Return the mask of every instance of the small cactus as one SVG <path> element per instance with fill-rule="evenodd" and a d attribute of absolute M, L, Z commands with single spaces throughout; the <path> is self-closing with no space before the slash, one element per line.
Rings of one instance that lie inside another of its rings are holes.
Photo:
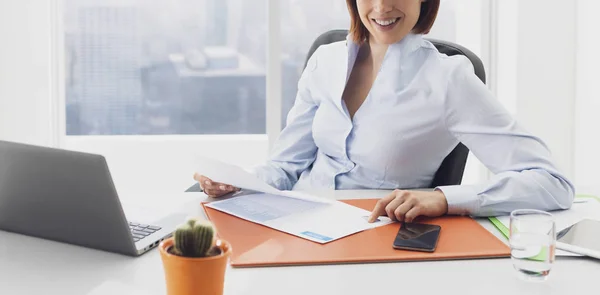
<path fill-rule="evenodd" d="M 188 257 L 205 257 L 215 255 L 221 252 L 214 249 L 215 231 L 214 226 L 208 221 L 204 221 L 193 219 L 189 219 L 188 221 L 177 228 L 174 234 L 174 242 L 173 253 L 177 255 Z"/>

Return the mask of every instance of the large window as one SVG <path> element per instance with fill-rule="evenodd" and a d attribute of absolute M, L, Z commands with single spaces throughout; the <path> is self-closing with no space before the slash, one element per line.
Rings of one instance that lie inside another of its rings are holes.
<path fill-rule="evenodd" d="M 265 134 L 265 118 L 266 0 L 123 0 L 117 1 L 95 0 L 66 0 L 64 7 L 67 76 L 66 83 L 66 135 L 143 135 L 166 134 Z"/>
<path fill-rule="evenodd" d="M 194 167 L 193 158 L 198 155 L 208 155 L 244 166 L 259 164 L 267 157 L 269 147 L 285 124 L 287 114 L 294 103 L 298 82 L 311 44 L 321 34 L 332 29 L 349 29 L 349 16 L 344 0 L 53 0 L 59 2 L 61 42 L 58 59 L 64 67 L 59 83 L 63 85 L 60 97 L 61 148 L 101 153 L 106 156 L 118 183 L 137 188 L 143 187 L 181 189 L 189 184 Z M 486 8 L 490 0 L 442 0 L 437 22 L 428 37 L 453 41 L 468 47 L 481 57 L 489 73 Z M 465 177 L 467 183 L 481 178 L 481 168 L 472 156 Z"/>
<path fill-rule="evenodd" d="M 66 135 L 138 135 L 171 134 L 265 134 L 267 38 L 267 0 L 176 0 L 170 1 L 140 0 L 107 1 L 101 0 L 66 0 L 64 7 L 66 63 Z M 349 15 L 344 1 L 300 0 L 281 1 L 282 67 L 282 126 L 285 126 L 285 116 L 292 106 L 295 98 L 297 83 L 307 56 L 308 49 L 317 36 L 331 29 L 348 29 Z M 442 4 L 437 23 L 430 36 L 457 41 L 456 1 L 446 0 Z"/>

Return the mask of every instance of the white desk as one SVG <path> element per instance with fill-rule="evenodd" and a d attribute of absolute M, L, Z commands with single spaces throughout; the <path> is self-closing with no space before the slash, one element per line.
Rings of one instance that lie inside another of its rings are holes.
<path fill-rule="evenodd" d="M 599 294 L 599 286 L 596 281 L 600 275 L 600 262 L 592 259 L 558 257 L 548 281 L 543 283 L 526 283 L 516 278 L 510 259 L 468 260 L 460 261 L 416 262 L 340 265 L 233 269 L 227 269 L 225 295 L 335 294 L 485 294 Z M 93 295 L 102 294 L 153 295 L 164 294 L 164 284 L 162 263 L 157 249 L 137 258 L 133 258 L 24 236 L 0 231 L 0 295 L 35 294 Z M 182 194 L 170 194 L 163 198 L 170 204 L 176 203 L 175 207 L 184 208 L 190 214 L 202 213 L 198 202 L 205 198 L 199 193 Z M 381 191 L 338 191 L 321 193 L 334 198 L 380 197 L 388 193 Z M 495 228 L 486 220 L 481 220 L 483 226 L 496 233 Z M 144 194 L 138 199 L 149 200 L 148 195 Z"/>

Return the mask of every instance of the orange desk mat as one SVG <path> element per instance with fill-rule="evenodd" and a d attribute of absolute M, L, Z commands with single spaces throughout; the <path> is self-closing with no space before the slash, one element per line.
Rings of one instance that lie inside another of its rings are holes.
<path fill-rule="evenodd" d="M 442 226 L 436 251 L 432 253 L 392 249 L 392 245 L 400 226 L 399 222 L 364 231 L 324 244 L 317 243 L 249 221 L 234 216 L 202 205 L 208 218 L 212 221 L 218 233 L 218 237 L 231 243 L 233 252 L 230 258 L 231 267 L 255 267 L 278 266 L 386 262 L 462 259 L 473 259 L 510 257 L 509 247 L 473 219 L 462 216 L 450 216 L 420 219 L 416 222 L 435 224 Z M 340 200 L 348 204 L 371 211 L 378 199 L 360 199 L 358 200 Z"/>

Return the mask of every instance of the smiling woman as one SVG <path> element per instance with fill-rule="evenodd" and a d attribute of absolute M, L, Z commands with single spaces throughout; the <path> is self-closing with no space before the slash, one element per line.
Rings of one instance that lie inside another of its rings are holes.
<path fill-rule="evenodd" d="M 371 221 L 380 215 L 386 215 L 393 220 L 410 221 L 419 216 L 435 217 L 446 214 L 501 215 L 523 207 L 545 210 L 565 209 L 571 207 L 575 187 L 554 164 L 546 145 L 540 138 L 530 133 L 494 98 L 493 94 L 475 74 L 471 62 L 463 55 L 449 56 L 439 51 L 424 35 L 430 30 L 437 15 L 439 1 L 405 0 L 347 0 L 353 27 L 345 40 L 320 46 L 311 56 L 299 81 L 295 103 L 287 118 L 288 123 L 276 141 L 269 160 L 254 169 L 256 176 L 280 190 L 327 189 L 396 189 L 393 193 L 380 200 L 372 212 Z M 401 188 L 428 188 L 443 160 L 459 142 L 471 149 L 494 175 L 491 179 L 471 185 L 442 185 L 430 191 L 408 191 Z M 226 184 L 216 183 L 198 174 L 195 178 L 211 196 L 220 196 L 234 189 Z"/>

